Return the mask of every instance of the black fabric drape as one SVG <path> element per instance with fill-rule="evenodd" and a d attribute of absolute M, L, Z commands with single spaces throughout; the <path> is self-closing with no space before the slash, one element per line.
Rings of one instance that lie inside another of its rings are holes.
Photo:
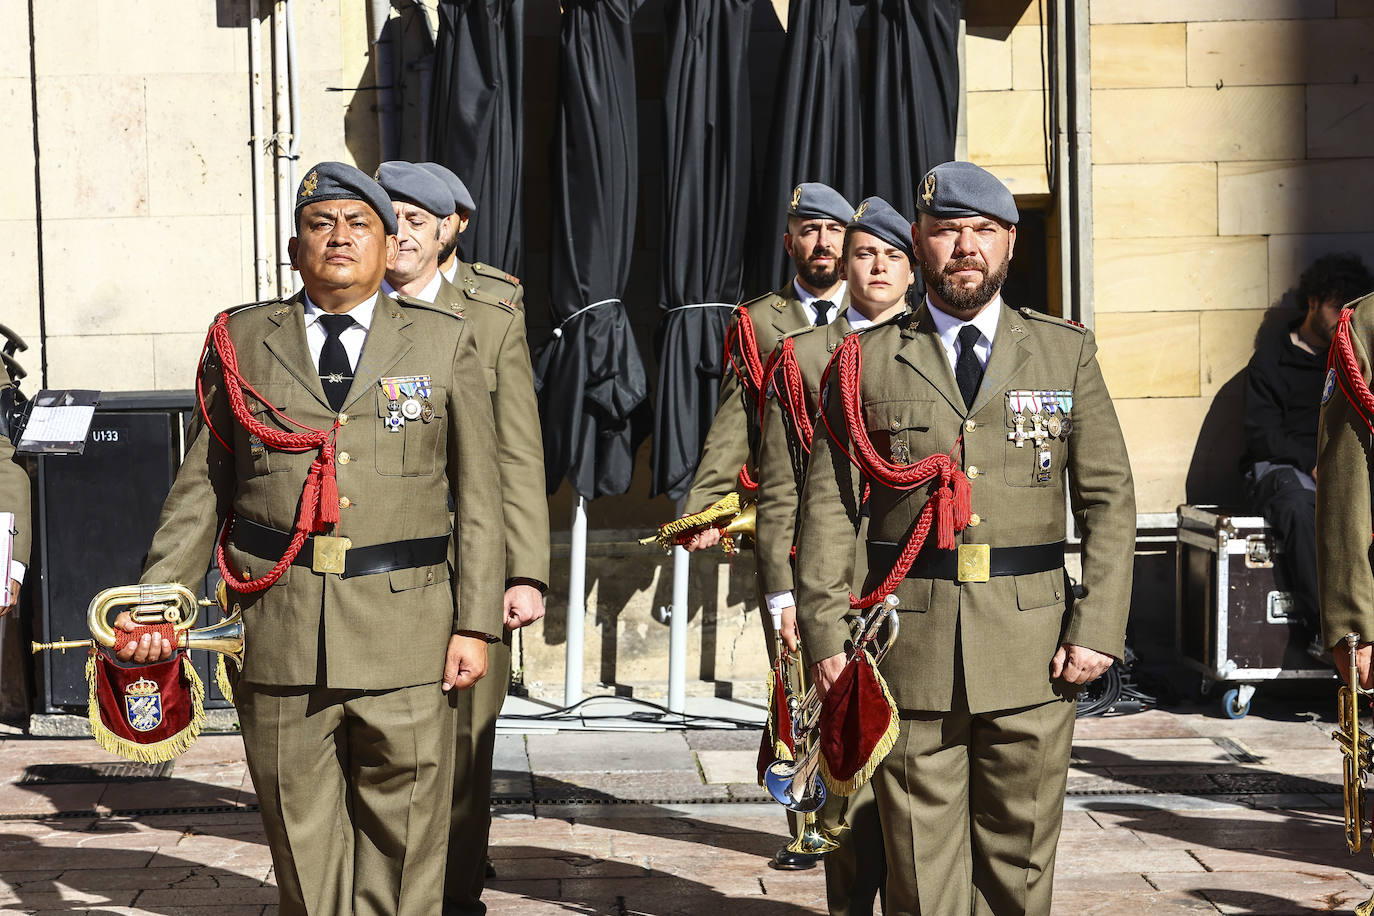
<path fill-rule="evenodd" d="M 906 217 L 915 219 L 917 194 L 923 174 L 936 165 L 954 159 L 959 83 L 957 52 L 959 23 L 963 9 L 963 0 L 879 0 L 872 36 L 872 76 L 867 94 L 869 137 L 865 158 L 866 193 L 884 198 Z"/>
<path fill-rule="evenodd" d="M 732 308 L 741 297 L 749 186 L 750 124 L 747 53 L 753 0 L 670 0 L 666 8 L 668 60 L 665 82 L 664 209 L 659 306 L 665 311 L 657 333 L 659 368 L 654 428 L 652 496 L 665 493 L 677 501 L 688 491 L 714 410 L 723 366 L 723 338 Z"/>
<path fill-rule="evenodd" d="M 630 485 L 634 450 L 648 432 L 647 378 L 621 298 L 631 259 L 635 224 L 638 162 L 635 78 L 631 38 L 631 18 L 643 0 L 564 0 L 560 39 L 558 99 L 551 153 L 550 311 L 556 334 L 540 351 L 535 361 L 549 493 L 567 476 L 577 493 L 587 498 L 624 493 Z"/>
<path fill-rule="evenodd" d="M 524 0 L 440 0 L 438 37 L 431 105 L 429 158 L 452 169 L 466 184 L 478 207 L 459 242 L 464 260 L 486 262 L 518 275 L 522 272 L 524 230 L 521 202 L 524 148 L 524 126 L 522 100 Z"/>
<path fill-rule="evenodd" d="M 820 181 L 833 187 L 852 202 L 860 199 L 863 186 L 861 79 L 856 26 L 867 0 L 794 0 L 789 5 L 787 37 L 776 90 L 769 148 L 760 175 L 752 240 L 757 247 L 750 261 L 754 265 L 753 288 L 763 290 L 780 288 L 794 270 L 782 247 L 781 238 L 786 226 L 786 211 L 794 186 L 807 181 Z"/>

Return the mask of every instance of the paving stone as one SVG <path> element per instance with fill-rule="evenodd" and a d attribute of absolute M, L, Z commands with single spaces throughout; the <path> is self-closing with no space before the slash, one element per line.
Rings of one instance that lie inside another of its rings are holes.
<path fill-rule="evenodd" d="M 1348 875 L 1316 874 L 1289 872 L 1278 874 L 1248 873 L 1208 873 L 1203 880 L 1177 875 L 1147 875 L 1148 879 L 1162 890 L 1188 890 L 1203 897 L 1222 913 L 1235 914 L 1285 914 L 1349 910 L 1369 897 L 1369 890 Z"/>
<path fill-rule="evenodd" d="M 696 772 L 696 762 L 681 732 L 643 733 L 587 733 L 567 732 L 554 735 L 530 735 L 526 737 L 530 765 L 535 773 L 610 772 L 622 774 L 674 771 Z"/>
<path fill-rule="evenodd" d="M 757 778 L 757 750 L 697 750 L 696 755 L 707 783 L 746 783 Z"/>
<path fill-rule="evenodd" d="M 760 743 L 761 729 L 737 729 L 733 730 L 713 729 L 688 730 L 684 734 L 689 747 L 698 751 L 706 750 L 719 751 L 736 750 L 757 752 Z"/>

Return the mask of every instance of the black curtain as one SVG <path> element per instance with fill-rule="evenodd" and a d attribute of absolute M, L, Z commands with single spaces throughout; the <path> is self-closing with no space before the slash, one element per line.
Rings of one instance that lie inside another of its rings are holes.
<path fill-rule="evenodd" d="M 794 0 L 789 5 L 787 37 L 776 90 L 769 148 L 760 173 L 752 242 L 757 246 L 751 259 L 754 268 L 753 287 L 759 291 L 779 288 L 794 271 L 780 241 L 786 226 L 786 210 L 794 187 L 805 181 L 821 181 L 833 187 L 851 201 L 859 200 L 863 189 L 861 82 L 856 26 L 867 0 Z"/>
<path fill-rule="evenodd" d="M 654 427 L 652 496 L 665 493 L 676 501 L 687 494 L 716 404 L 723 364 L 723 337 L 732 309 L 741 295 L 749 191 L 750 119 L 747 55 L 753 0 L 669 0 L 666 8 L 668 60 L 665 82 L 664 205 L 659 305 L 665 312 L 656 334 L 659 368 Z"/>
<path fill-rule="evenodd" d="M 552 493 L 566 475 L 579 495 L 588 498 L 624 493 L 629 487 L 635 449 L 649 431 L 647 379 L 621 298 L 632 254 L 637 200 L 637 126 L 631 19 L 643 0 L 563 0 L 560 41 L 558 98 L 551 152 L 550 311 L 555 333 L 537 355 L 535 368 L 545 449 L 546 483 Z"/>
<path fill-rule="evenodd" d="M 460 238 L 460 250 L 465 260 L 486 262 L 518 275 L 523 271 L 523 219 L 521 203 L 524 132 L 522 100 L 524 0 L 439 0 L 439 27 L 431 104 L 429 158 L 453 170 L 467 186 L 478 206 L 465 233 Z"/>
<path fill-rule="evenodd" d="M 957 47 L 963 0 L 879 0 L 872 36 L 872 77 L 867 95 L 870 133 L 866 154 L 866 193 L 882 197 L 906 217 L 915 219 L 918 186 L 926 170 L 954 158 L 959 86 Z"/>

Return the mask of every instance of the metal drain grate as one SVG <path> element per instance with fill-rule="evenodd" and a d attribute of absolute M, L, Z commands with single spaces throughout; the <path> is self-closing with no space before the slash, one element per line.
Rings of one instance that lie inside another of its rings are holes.
<path fill-rule="evenodd" d="M 121 762 L 102 762 L 71 764 L 39 764 L 27 766 L 18 784 L 22 786 L 97 783 L 122 783 L 166 780 L 170 778 L 175 761 L 166 761 L 159 763 Z"/>

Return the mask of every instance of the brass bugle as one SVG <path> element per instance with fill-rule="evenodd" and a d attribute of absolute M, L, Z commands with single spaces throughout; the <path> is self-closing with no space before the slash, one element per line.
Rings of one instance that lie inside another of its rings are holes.
<path fill-rule="evenodd" d="M 742 504 L 738 493 L 730 493 L 705 510 L 671 521 L 660 526 L 655 534 L 639 540 L 642 545 L 656 544 L 667 551 L 677 544 L 684 543 L 697 533 L 713 528 L 720 530 L 722 534 L 722 545 L 726 552 L 733 552 L 733 538 L 743 535 L 754 539 L 756 530 L 756 508 L 754 503 Z"/>
<path fill-rule="evenodd" d="M 186 587 L 177 583 L 123 586 L 107 589 L 97 594 L 88 607 L 88 627 L 92 635 L 90 639 L 32 643 L 32 652 L 98 647 L 113 648 L 116 644 L 117 635 L 110 619 L 110 610 L 118 608 L 127 608 L 134 622 L 143 625 L 173 624 L 177 648 L 215 651 L 225 655 L 241 669 L 243 660 L 243 633 L 241 609 L 236 605 L 230 615 L 214 625 L 198 630 L 193 629 L 200 607 L 218 604 L 223 611 L 227 605 L 227 589 L 221 581 L 214 599 L 199 599 Z"/>
<path fill-rule="evenodd" d="M 794 720 L 794 747 L 805 748 L 794 761 L 779 760 L 770 765 L 765 772 L 765 786 L 776 801 L 791 810 L 798 812 L 814 812 L 825 803 L 826 790 L 819 773 L 820 751 L 819 724 L 823 701 L 813 684 L 798 705 L 798 712 Z M 873 665 L 878 665 L 895 644 L 898 637 L 900 621 L 897 611 L 900 599 L 890 594 L 881 603 L 870 608 L 856 624 L 847 661 L 852 661 L 858 652 L 866 650 L 875 640 L 883 624 L 888 623 L 887 637 L 873 654 Z"/>

